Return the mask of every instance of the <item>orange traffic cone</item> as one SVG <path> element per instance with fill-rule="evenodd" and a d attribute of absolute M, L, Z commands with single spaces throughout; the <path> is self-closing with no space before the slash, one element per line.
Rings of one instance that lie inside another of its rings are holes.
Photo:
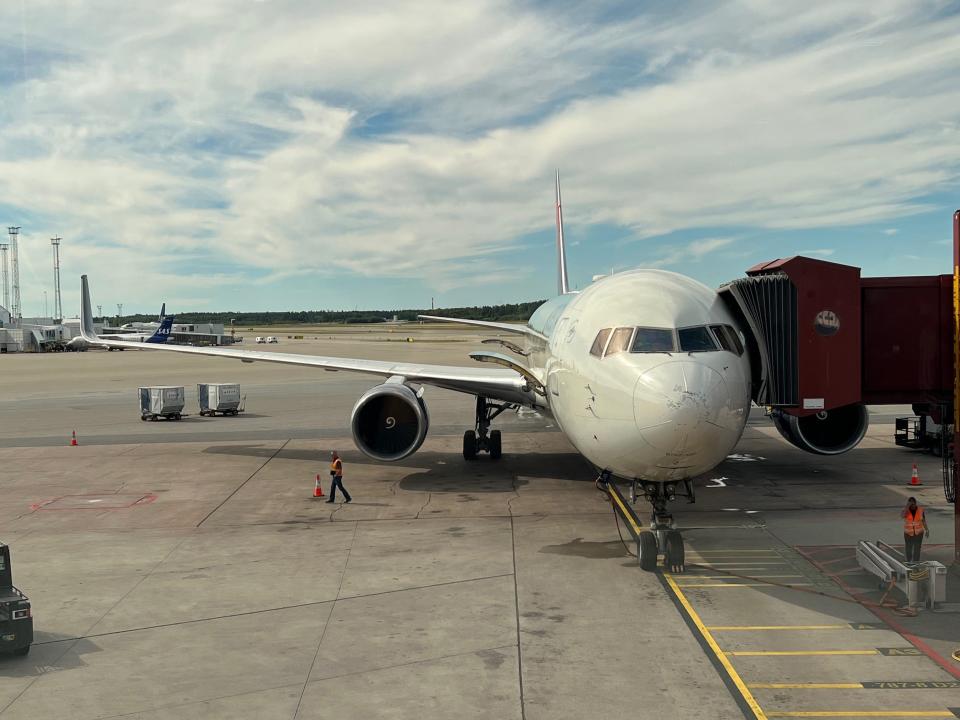
<path fill-rule="evenodd" d="M 912 474 L 910 484 L 912 486 L 918 486 L 923 485 L 919 477 L 918 469 L 916 463 L 914 463 L 912 469 Z"/>
<path fill-rule="evenodd" d="M 70 446 L 78 446 L 78 443 L 75 430 L 72 433 L 72 437 L 71 439 Z"/>
<path fill-rule="evenodd" d="M 321 480 L 321 476 L 318 474 L 316 477 L 316 482 L 313 497 L 317 498 L 325 496 L 322 489 Z"/>

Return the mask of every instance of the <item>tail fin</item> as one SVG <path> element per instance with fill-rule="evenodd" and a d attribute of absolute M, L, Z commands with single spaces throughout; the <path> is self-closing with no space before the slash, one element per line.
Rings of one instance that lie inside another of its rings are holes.
<path fill-rule="evenodd" d="M 563 228 L 562 208 L 560 187 L 559 170 L 557 170 L 556 177 L 556 218 L 557 240 L 558 264 L 558 294 L 567 294 L 569 290 L 566 257 L 566 252 Z"/>
<path fill-rule="evenodd" d="M 168 317 L 163 317 L 160 326 L 152 336 L 143 341 L 149 343 L 166 343 L 172 330 L 172 326 L 176 317 L 170 316 Z"/>
<path fill-rule="evenodd" d="M 162 323 L 164 319 L 166 314 L 165 309 L 165 301 L 162 305 L 160 313 L 158 317 L 158 322 Z"/>
<path fill-rule="evenodd" d="M 81 275 L 81 315 L 80 332 L 84 340 L 94 343 L 98 341 L 94 327 L 90 296 L 87 275 Z"/>

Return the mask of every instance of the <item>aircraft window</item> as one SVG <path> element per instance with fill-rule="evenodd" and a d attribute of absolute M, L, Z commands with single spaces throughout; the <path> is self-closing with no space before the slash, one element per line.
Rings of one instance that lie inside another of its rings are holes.
<path fill-rule="evenodd" d="M 710 326 L 710 327 L 716 339 L 719 343 L 722 349 L 729 352 L 736 353 L 736 351 L 732 340 L 729 335 L 726 327 L 719 325 Z"/>
<path fill-rule="evenodd" d="M 745 349 L 741 340 L 739 332 L 734 328 L 726 324 L 725 327 L 734 344 L 735 350 L 738 355 L 742 355 Z"/>
<path fill-rule="evenodd" d="M 604 348 L 611 332 L 611 328 L 607 328 L 600 330 L 590 350 L 590 354 L 594 355 L 598 357 L 602 357 Z"/>
<path fill-rule="evenodd" d="M 679 343 L 681 351 L 688 352 L 699 352 L 716 351 L 718 347 L 709 330 L 704 326 L 699 327 L 683 328 L 678 330 Z"/>
<path fill-rule="evenodd" d="M 671 329 L 649 328 L 637 328 L 632 347 L 630 351 L 635 353 L 652 352 L 674 352 L 676 349 L 675 345 L 674 334 Z"/>
<path fill-rule="evenodd" d="M 605 355 L 608 356 L 629 350 L 630 342 L 633 334 L 634 328 L 618 328 L 612 333 Z"/>

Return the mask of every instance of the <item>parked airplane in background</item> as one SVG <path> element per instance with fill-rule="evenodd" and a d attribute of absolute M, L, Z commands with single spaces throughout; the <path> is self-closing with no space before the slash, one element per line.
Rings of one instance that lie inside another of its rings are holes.
<path fill-rule="evenodd" d="M 126 323 L 119 327 L 123 331 L 155 332 L 161 325 L 165 317 L 165 303 L 163 303 L 157 321 L 153 322 L 136 322 Z"/>
<path fill-rule="evenodd" d="M 92 339 L 83 330 L 84 319 L 81 319 L 81 336 L 73 338 L 65 345 L 68 349 L 81 351 L 93 347 L 102 347 L 110 350 L 115 349 L 106 342 L 120 340 L 129 345 L 142 343 L 154 345 L 166 343 L 170 335 L 175 318 L 174 316 L 164 317 L 156 330 L 151 333 L 116 333 L 99 335 L 93 334 Z M 127 348 L 119 347 L 120 351 Z"/>
<path fill-rule="evenodd" d="M 514 336 L 524 345 L 501 339 L 491 339 L 517 357 L 486 351 L 469 353 L 473 360 L 503 367 L 466 367 L 313 356 L 236 349 L 154 345 L 150 349 L 372 374 L 385 379 L 360 397 L 351 415 L 351 430 L 357 447 L 375 460 L 393 461 L 408 457 L 423 444 L 429 423 L 423 385 L 430 385 L 473 395 L 477 397 L 474 429 L 463 433 L 463 457 L 470 461 L 482 450 L 495 459 L 501 455 L 501 433 L 489 426 L 502 411 L 527 406 L 551 415 L 577 450 L 593 464 L 604 479 L 615 477 L 634 482 L 653 509 L 651 532 L 642 532 L 638 543 L 641 567 L 655 569 L 660 551 L 668 567 L 683 568 L 684 544 L 666 505 L 678 495 L 694 499 L 691 479 L 714 468 L 734 449 L 744 430 L 758 382 L 751 371 L 764 361 L 746 323 L 717 292 L 688 277 L 661 270 L 639 269 L 601 277 L 577 294 L 569 290 L 558 177 L 556 192 L 558 295 L 541 305 L 525 325 L 422 316 L 426 319 L 471 324 Z M 821 450 L 799 430 L 791 441 L 811 452 L 842 452 L 859 442 L 867 427 L 840 427 L 851 439 L 842 449 Z M 93 341 L 91 302 L 87 279 L 82 277 L 81 331 Z M 105 342 L 108 347 L 138 347 L 121 339 Z"/>

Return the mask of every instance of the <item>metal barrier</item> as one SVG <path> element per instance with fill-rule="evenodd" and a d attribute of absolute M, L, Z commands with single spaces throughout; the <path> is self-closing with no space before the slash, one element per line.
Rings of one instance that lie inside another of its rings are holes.
<path fill-rule="evenodd" d="M 946 590 L 947 568 L 939 562 L 929 561 L 907 564 L 903 555 L 896 549 L 879 540 L 875 543 L 867 541 L 860 541 L 857 546 L 856 557 L 861 568 L 879 578 L 883 584 L 893 584 L 904 593 L 910 606 L 916 607 L 923 605 L 933 610 L 937 603 L 946 602 Z"/>

